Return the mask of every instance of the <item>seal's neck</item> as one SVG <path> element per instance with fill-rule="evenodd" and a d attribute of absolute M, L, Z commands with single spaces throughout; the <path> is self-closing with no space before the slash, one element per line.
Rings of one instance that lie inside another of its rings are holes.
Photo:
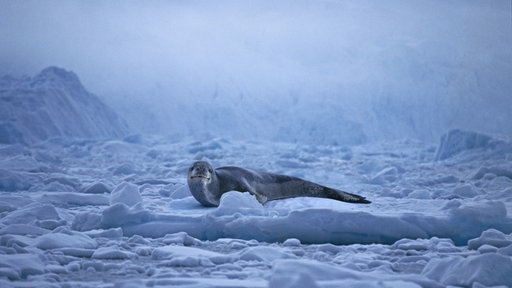
<path fill-rule="evenodd" d="M 214 207 L 218 206 L 220 202 L 219 187 L 217 176 L 215 172 L 213 172 L 209 180 L 203 178 L 199 178 L 189 179 L 188 183 L 190 191 L 193 197 L 204 206 L 210 207 Z"/>

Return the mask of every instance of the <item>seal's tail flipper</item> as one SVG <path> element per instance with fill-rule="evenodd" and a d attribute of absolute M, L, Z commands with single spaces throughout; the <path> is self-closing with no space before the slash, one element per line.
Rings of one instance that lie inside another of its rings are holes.
<path fill-rule="evenodd" d="M 345 202 L 353 203 L 368 204 L 372 202 L 368 200 L 365 197 L 355 194 L 350 193 L 335 189 L 329 188 L 326 187 L 329 198 Z"/>

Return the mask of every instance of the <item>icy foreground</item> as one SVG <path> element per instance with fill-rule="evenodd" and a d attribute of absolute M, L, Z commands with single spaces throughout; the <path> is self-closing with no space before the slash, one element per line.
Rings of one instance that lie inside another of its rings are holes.
<path fill-rule="evenodd" d="M 481 287 L 512 286 L 512 218 L 508 213 L 512 208 L 512 145 L 508 141 L 476 133 L 455 130 L 445 135 L 438 148 L 411 141 L 344 147 L 251 142 L 233 142 L 222 139 L 212 139 L 196 142 L 185 139 L 168 139 L 135 135 L 120 141 L 87 141 L 56 139 L 32 146 L 0 145 L 0 268 L 0 287 L 56 286 L 132 287 L 149 286 L 214 287 L 441 287 L 448 285 Z M 219 208 L 203 208 L 191 197 L 186 184 L 186 169 L 195 159 L 207 159 L 215 166 L 234 165 L 296 176 L 363 195 L 374 203 L 367 205 L 356 205 L 324 199 L 302 198 L 274 201 L 263 206 L 247 193 L 230 192 L 223 197 Z"/>

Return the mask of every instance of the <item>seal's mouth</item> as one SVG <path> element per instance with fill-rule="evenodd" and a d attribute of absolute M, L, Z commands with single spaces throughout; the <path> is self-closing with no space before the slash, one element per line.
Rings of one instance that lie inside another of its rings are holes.
<path fill-rule="evenodd" d="M 210 177 L 203 175 L 192 175 L 194 176 L 190 176 L 190 180 L 197 179 L 197 178 L 202 179 L 204 179 L 208 181 L 210 180 Z"/>

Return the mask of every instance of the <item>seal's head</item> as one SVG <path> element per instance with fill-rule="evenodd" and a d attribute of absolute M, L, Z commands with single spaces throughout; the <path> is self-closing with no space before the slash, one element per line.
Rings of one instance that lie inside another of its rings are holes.
<path fill-rule="evenodd" d="M 197 161 L 190 166 L 188 173 L 188 185 L 191 193 L 198 202 L 207 207 L 218 206 L 220 197 L 219 190 L 219 186 L 215 172 L 212 166 L 208 162 L 202 161 Z"/>
<path fill-rule="evenodd" d="M 204 182 L 204 184 L 208 184 L 211 183 L 213 176 L 213 168 L 208 162 L 202 161 L 198 161 L 194 163 L 193 163 L 189 169 L 188 174 L 188 182 L 198 182 L 196 181 Z"/>

